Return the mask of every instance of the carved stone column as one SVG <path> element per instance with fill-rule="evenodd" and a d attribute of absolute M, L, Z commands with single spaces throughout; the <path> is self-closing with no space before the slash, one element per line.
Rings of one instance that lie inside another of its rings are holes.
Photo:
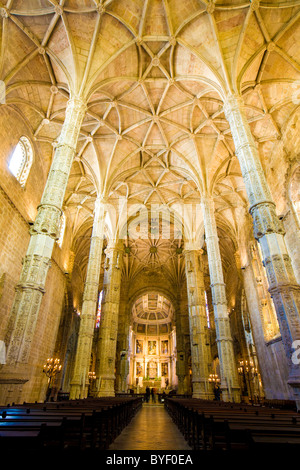
<path fill-rule="evenodd" d="M 178 387 L 177 394 L 182 395 L 186 392 L 184 383 L 186 375 L 185 351 L 184 338 L 184 333 L 182 330 L 180 304 L 178 300 L 175 311 L 176 336 L 177 361 L 176 362 L 176 374 L 178 378 Z"/>
<path fill-rule="evenodd" d="M 122 240 L 114 243 L 110 243 L 106 250 L 106 257 L 103 290 L 103 299 L 102 310 L 97 349 L 96 374 L 97 378 L 96 387 L 97 385 L 97 396 L 101 397 L 106 396 L 115 396 L 115 374 L 116 350 L 118 327 L 118 321 L 120 297 L 121 281 L 123 259 L 123 245 Z"/>
<path fill-rule="evenodd" d="M 63 202 L 73 160 L 76 150 L 77 142 L 86 107 L 82 100 L 77 98 L 73 98 L 68 101 L 65 119 L 55 152 L 45 188 L 34 224 L 30 231 L 31 237 L 27 253 L 24 259 L 20 280 L 16 287 L 16 293 L 12 309 L 5 341 L 8 345 L 7 356 L 7 362 L 10 376 L 27 374 L 25 365 L 28 361 L 31 345 L 33 339 L 40 306 L 45 289 L 46 278 L 49 267 L 55 240 L 59 238 L 59 229 Z"/>
<path fill-rule="evenodd" d="M 123 281 L 122 284 L 119 309 L 118 326 L 117 348 L 116 365 L 117 376 L 116 381 L 116 390 L 119 392 L 127 392 L 127 377 L 129 373 L 128 351 L 129 347 L 129 336 L 130 318 L 130 314 L 128 304 L 128 297 L 129 285 L 128 281 Z"/>
<path fill-rule="evenodd" d="M 203 250 L 195 250 L 188 247 L 184 250 L 185 258 L 185 267 L 187 282 L 190 332 L 191 348 L 192 370 L 193 398 L 209 399 L 213 397 L 211 387 L 208 381 L 209 375 L 211 358 L 209 349 L 210 345 L 206 345 L 206 336 L 207 322 L 205 306 L 205 301 L 203 272 L 201 256 Z"/>
<path fill-rule="evenodd" d="M 90 364 L 96 313 L 98 302 L 99 278 L 100 276 L 103 240 L 105 209 L 105 204 L 98 198 L 95 204 L 93 229 L 92 233 L 89 256 L 86 279 L 83 297 L 82 311 L 80 318 L 80 326 L 76 354 L 73 378 L 71 382 L 70 395 L 70 399 L 87 398 L 89 379 L 88 375 Z"/>
<path fill-rule="evenodd" d="M 289 366 L 289 373 L 288 384 L 294 387 L 295 399 L 300 401 L 300 364 L 293 364 L 292 355 L 294 351 L 293 342 L 300 339 L 300 319 L 299 315 L 300 305 L 300 287 L 296 281 L 290 258 L 288 254 L 284 238 L 284 228 L 276 213 L 276 209 L 262 168 L 258 152 L 245 114 L 243 102 L 241 97 L 233 95 L 228 97 L 224 109 L 227 118 L 229 122 L 247 193 L 250 205 L 250 213 L 253 217 L 254 235 L 260 244 L 268 279 L 269 291 L 273 299 L 287 359 Z"/>
<path fill-rule="evenodd" d="M 224 401 L 240 401 L 240 390 L 237 372 L 237 365 L 235 361 L 234 354 L 232 337 L 230 327 L 230 320 L 228 315 L 226 293 L 222 268 L 222 264 L 214 212 L 214 205 L 212 199 L 204 196 L 201 200 L 204 219 L 205 237 L 207 248 L 209 269 L 210 275 L 212 295 L 212 300 L 214 311 L 214 318 L 216 330 L 216 339 L 220 364 L 220 368 L 222 397 Z"/>

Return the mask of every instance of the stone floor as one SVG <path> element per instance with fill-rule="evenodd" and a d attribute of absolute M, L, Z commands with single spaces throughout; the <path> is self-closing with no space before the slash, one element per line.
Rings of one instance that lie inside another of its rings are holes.
<path fill-rule="evenodd" d="M 192 449 L 188 445 L 180 432 L 165 409 L 163 404 L 153 403 L 144 403 L 141 409 L 136 415 L 129 424 L 109 447 L 109 450 L 188 450 Z"/>

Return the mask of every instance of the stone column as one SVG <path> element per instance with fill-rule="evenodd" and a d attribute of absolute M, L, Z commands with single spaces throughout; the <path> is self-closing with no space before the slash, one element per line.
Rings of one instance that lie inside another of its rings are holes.
<path fill-rule="evenodd" d="M 190 334 L 189 319 L 188 296 L 187 291 L 187 287 L 186 283 L 181 285 L 181 290 L 179 287 L 178 289 L 180 293 L 180 318 L 179 327 L 182 334 L 183 346 L 183 352 L 184 350 L 183 359 L 183 367 L 185 371 L 184 384 L 184 394 L 192 394 L 190 379 L 190 367 L 191 347 Z"/>
<path fill-rule="evenodd" d="M 70 399 L 86 398 L 88 393 L 89 379 L 88 375 L 90 364 L 91 355 L 94 332 L 96 313 L 98 302 L 99 281 L 101 266 L 105 210 L 105 204 L 98 198 L 95 204 L 93 228 L 91 240 L 87 272 L 83 298 L 82 310 L 80 318 L 80 324 L 73 377 L 71 382 L 70 395 Z"/>
<path fill-rule="evenodd" d="M 240 401 L 240 390 L 237 372 L 237 366 L 234 355 L 233 344 L 227 307 L 226 291 L 224 281 L 221 257 L 214 213 L 214 204 L 212 199 L 204 196 L 201 200 L 204 219 L 205 235 L 211 284 L 212 296 L 212 300 L 214 311 L 214 318 L 216 330 L 216 339 L 220 364 L 220 368 L 222 397 L 224 401 Z"/>
<path fill-rule="evenodd" d="M 120 297 L 121 281 L 123 259 L 123 244 L 121 240 L 117 242 L 111 242 L 106 250 L 106 258 L 103 288 L 103 299 L 102 310 L 97 349 L 96 375 L 97 377 L 97 397 L 110 396 L 115 396 L 115 374 L 116 350 L 118 327 L 118 321 Z"/>
<path fill-rule="evenodd" d="M 212 399 L 213 395 L 210 385 L 208 381 L 210 368 L 210 359 L 209 346 L 206 345 L 206 334 L 207 322 L 205 306 L 204 284 L 202 262 L 201 258 L 202 250 L 189 249 L 187 246 L 184 251 L 185 257 L 185 267 L 187 282 L 188 301 L 189 311 L 190 336 L 191 346 L 192 372 L 193 398 Z"/>
<path fill-rule="evenodd" d="M 267 274 L 270 293 L 273 299 L 287 359 L 289 366 L 288 384 L 293 387 L 296 400 L 300 401 L 300 364 L 292 363 L 293 345 L 294 341 L 300 340 L 300 319 L 299 315 L 300 305 L 300 287 L 297 283 L 284 239 L 284 228 L 276 213 L 276 209 L 264 174 L 259 155 L 245 113 L 242 98 L 232 94 L 227 100 L 224 107 L 225 115 L 229 122 L 247 193 L 250 205 L 249 211 L 253 218 L 254 230 L 254 236 L 259 241 Z"/>
<path fill-rule="evenodd" d="M 116 388 L 117 392 L 126 392 L 127 386 L 127 377 L 129 373 L 128 351 L 129 347 L 129 335 L 130 317 L 130 313 L 128 310 L 128 297 L 129 285 L 128 281 L 124 281 L 122 284 L 120 299 L 118 322 L 117 354 L 116 358 L 117 362 L 116 369 L 117 369 Z"/>
<path fill-rule="evenodd" d="M 16 287 L 16 292 L 5 341 L 8 345 L 7 358 L 8 367 L 12 365 L 12 375 L 18 374 L 25 375 L 29 373 L 25 365 L 28 361 L 29 356 L 40 306 L 45 289 L 45 285 L 54 243 L 58 238 L 63 202 L 71 168 L 86 107 L 82 100 L 78 98 L 71 98 L 67 106 L 65 119 L 55 152 L 45 188 L 34 224 L 30 231 L 31 236 L 27 253 L 23 261 L 23 266 L 19 282 Z M 22 364 L 19 371 L 16 370 L 18 364 Z"/>
<path fill-rule="evenodd" d="M 182 331 L 181 318 L 180 302 L 178 301 L 175 311 L 176 336 L 177 361 L 176 362 L 176 374 L 178 378 L 178 389 L 177 391 L 179 395 L 183 395 L 185 392 L 185 387 L 184 382 L 186 375 L 185 351 L 184 338 L 184 332 Z"/>

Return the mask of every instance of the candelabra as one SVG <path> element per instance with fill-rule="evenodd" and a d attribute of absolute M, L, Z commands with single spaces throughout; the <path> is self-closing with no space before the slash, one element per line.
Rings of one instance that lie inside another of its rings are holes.
<path fill-rule="evenodd" d="M 95 392 L 94 387 L 95 382 L 97 377 L 96 378 L 96 373 L 93 371 L 89 371 L 88 376 L 89 381 L 88 388 L 88 396 L 92 395 Z"/>
<path fill-rule="evenodd" d="M 251 382 L 255 383 L 254 382 L 258 377 L 258 370 L 255 366 L 252 360 L 240 360 L 239 363 L 238 371 L 239 375 L 243 378 L 245 384 L 250 393 L 250 398 L 252 402 L 253 398 L 252 387 Z"/>
<path fill-rule="evenodd" d="M 219 401 L 221 397 L 221 391 L 219 386 L 220 380 L 219 376 L 216 374 L 210 374 L 208 378 L 209 383 L 210 383 L 214 385 L 214 392 L 215 400 L 217 400 Z"/>
<path fill-rule="evenodd" d="M 89 378 L 89 381 L 92 383 L 95 379 L 96 381 L 96 375 L 94 371 L 92 373 L 91 370 L 88 374 Z"/>
<path fill-rule="evenodd" d="M 50 394 L 51 384 L 53 379 L 61 370 L 62 366 L 60 363 L 60 359 L 56 358 L 48 358 L 46 364 L 44 364 L 43 371 L 48 378 L 48 387 L 47 389 L 46 400 L 48 400 Z"/>
<path fill-rule="evenodd" d="M 220 381 L 220 379 L 217 374 L 210 374 L 208 380 L 211 383 L 213 383 L 217 385 Z"/>

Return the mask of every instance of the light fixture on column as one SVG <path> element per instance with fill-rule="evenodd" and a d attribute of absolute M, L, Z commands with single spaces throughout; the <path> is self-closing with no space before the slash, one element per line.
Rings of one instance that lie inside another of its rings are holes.
<path fill-rule="evenodd" d="M 45 363 L 43 367 L 43 372 L 48 378 L 48 385 L 46 397 L 46 400 L 48 400 L 51 388 L 51 385 L 52 381 L 57 374 L 61 371 L 62 366 L 60 363 L 60 359 L 58 358 L 49 358 L 48 357 L 46 365 Z"/>
<path fill-rule="evenodd" d="M 208 379 L 209 383 L 218 384 L 220 381 L 220 379 L 217 374 L 210 374 Z"/>
<path fill-rule="evenodd" d="M 89 383 L 88 386 L 88 396 L 93 395 L 94 389 L 94 385 L 96 382 L 96 373 L 93 371 L 89 371 L 88 374 Z"/>
<path fill-rule="evenodd" d="M 239 363 L 238 372 L 239 374 L 243 379 L 245 383 L 247 388 L 249 388 L 250 396 L 251 400 L 253 400 L 251 382 L 258 378 L 258 370 L 255 366 L 252 360 L 250 358 L 249 362 L 248 360 L 240 360 Z"/>
<path fill-rule="evenodd" d="M 240 366 L 238 369 L 239 374 L 241 375 L 246 374 L 250 376 L 254 377 L 258 375 L 258 370 L 254 365 L 253 361 L 251 359 L 250 361 L 246 360 L 240 360 L 239 362 Z"/>
<path fill-rule="evenodd" d="M 88 374 L 89 378 L 89 381 L 92 383 L 95 379 L 96 381 L 96 375 L 94 371 L 90 371 Z"/>

